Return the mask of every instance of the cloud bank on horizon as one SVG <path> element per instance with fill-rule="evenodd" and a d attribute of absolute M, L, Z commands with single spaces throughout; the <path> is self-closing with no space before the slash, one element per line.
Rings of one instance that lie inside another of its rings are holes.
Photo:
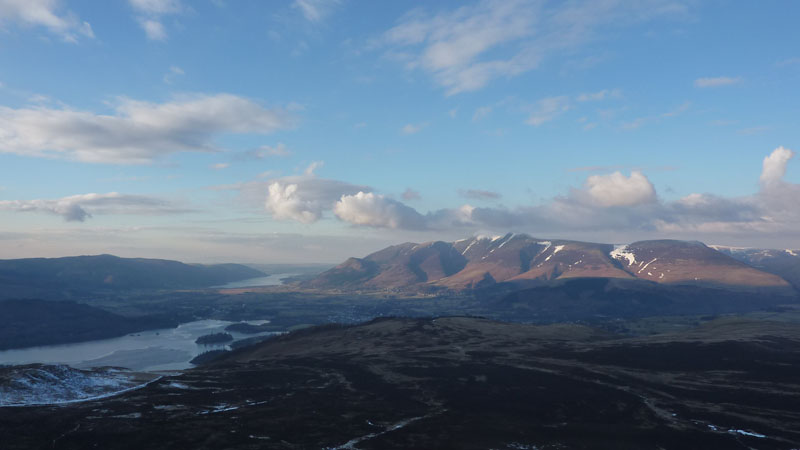
<path fill-rule="evenodd" d="M 525 229 L 545 233 L 559 233 L 567 231 L 608 230 L 665 233 L 727 234 L 732 233 L 790 233 L 800 231 L 800 185 L 784 181 L 787 165 L 796 153 L 781 146 L 764 158 L 760 179 L 761 189 L 756 193 L 745 197 L 728 198 L 706 193 L 693 193 L 673 201 L 660 200 L 652 183 L 641 171 L 635 170 L 627 176 L 619 171 L 604 175 L 590 175 L 582 187 L 573 188 L 566 194 L 539 205 L 520 206 L 513 209 L 498 207 L 475 207 L 467 203 L 456 208 L 438 210 L 423 214 L 400 201 L 346 183 L 320 179 L 312 176 L 296 177 L 270 184 L 266 207 L 275 218 L 310 223 L 323 219 L 325 212 L 332 212 L 334 217 L 351 225 L 379 228 L 417 230 L 443 230 L 462 229 L 466 233 L 479 229 Z"/>
<path fill-rule="evenodd" d="M 337 260 L 369 245 L 512 231 L 547 237 L 609 241 L 672 237 L 726 244 L 800 248 L 800 169 L 793 162 L 800 132 L 798 28 L 793 23 L 800 5 L 790 2 L 765 5 L 731 4 L 721 16 L 713 5 L 684 0 L 486 0 L 360 4 L 346 0 L 288 0 L 280 2 L 149 0 L 91 3 L 68 0 L 0 0 L 0 254 L 84 253 L 81 244 L 106 252 L 150 245 L 205 258 L 192 239 L 215 244 L 208 258 L 227 259 L 240 255 L 298 260 Z M 54 236 L 75 239 L 53 247 Z M 293 243 L 297 256 L 277 236 Z M 730 36 L 725 43 L 709 36 Z"/>

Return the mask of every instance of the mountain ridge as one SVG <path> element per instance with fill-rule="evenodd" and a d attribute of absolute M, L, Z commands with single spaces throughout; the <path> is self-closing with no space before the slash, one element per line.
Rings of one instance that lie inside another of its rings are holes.
<path fill-rule="evenodd" d="M 794 283 L 772 270 L 750 264 L 747 260 L 739 258 L 698 241 L 683 241 L 666 239 L 639 241 L 628 244 L 611 244 L 537 238 L 524 234 L 509 233 L 502 236 L 477 236 L 452 242 L 436 241 L 421 243 L 405 243 L 388 247 L 361 258 L 352 258 L 304 283 L 304 287 L 329 289 L 422 290 L 444 289 L 462 291 L 500 284 L 534 285 L 559 279 L 578 278 L 611 278 L 648 280 L 660 284 L 697 284 L 728 287 L 765 288 L 791 288 Z M 798 278 L 800 283 L 800 257 L 797 258 Z"/>
<path fill-rule="evenodd" d="M 7 298 L 39 296 L 40 292 L 50 293 L 59 290 L 84 290 L 97 289 L 112 290 L 135 289 L 165 289 L 210 287 L 230 282 L 267 275 L 260 271 L 240 264 L 226 264 L 208 265 L 188 264 L 174 260 L 139 258 L 124 258 L 106 254 L 51 258 L 0 259 L 0 282 L 5 289 L 0 298 Z"/>

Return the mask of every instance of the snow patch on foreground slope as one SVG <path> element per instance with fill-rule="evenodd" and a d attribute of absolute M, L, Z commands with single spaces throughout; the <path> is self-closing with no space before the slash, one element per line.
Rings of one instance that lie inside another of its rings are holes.
<path fill-rule="evenodd" d="M 0 407 L 60 404 L 92 400 L 108 397 L 143 387 L 155 380 L 140 380 L 138 375 L 121 369 L 105 368 L 88 371 L 75 369 L 65 365 L 38 365 L 0 367 Z"/>

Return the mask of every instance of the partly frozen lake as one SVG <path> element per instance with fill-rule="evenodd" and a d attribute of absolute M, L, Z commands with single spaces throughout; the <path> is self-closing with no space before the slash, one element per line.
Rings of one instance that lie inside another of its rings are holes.
<path fill-rule="evenodd" d="M 198 355 L 206 351 L 225 348 L 225 344 L 213 345 L 199 345 L 194 342 L 200 336 L 213 333 L 223 332 L 225 327 L 235 322 L 215 320 L 203 320 L 182 324 L 175 328 L 139 332 L 121 337 L 77 343 L 46 346 L 0 351 L 0 364 L 13 365 L 35 363 L 54 364 L 58 363 L 80 368 L 108 366 L 124 367 L 137 371 L 180 370 L 192 367 L 189 361 Z M 245 335 L 240 333 L 230 332 L 236 340 L 254 336 L 272 334 Z M 255 325 L 269 322 L 268 321 L 247 321 Z"/>

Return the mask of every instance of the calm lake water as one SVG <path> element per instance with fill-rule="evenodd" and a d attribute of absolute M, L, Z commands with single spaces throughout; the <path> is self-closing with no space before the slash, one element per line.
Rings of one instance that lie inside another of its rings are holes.
<path fill-rule="evenodd" d="M 50 364 L 61 363 L 80 368 L 111 366 L 125 367 L 137 371 L 179 370 L 192 367 L 189 361 L 199 354 L 209 350 L 226 348 L 224 344 L 216 345 L 199 345 L 194 342 L 200 336 L 224 331 L 224 328 L 234 322 L 215 320 L 201 320 L 180 325 L 176 328 L 155 330 L 135 333 L 122 337 L 78 343 L 36 347 L 4 351 L 0 351 L 0 364 L 13 365 L 35 363 L 45 363 Z M 231 332 L 236 340 L 254 336 L 273 334 L 263 333 L 256 335 L 247 335 Z M 255 325 L 267 323 L 267 320 L 247 322 Z"/>
<path fill-rule="evenodd" d="M 223 288 L 227 289 L 252 287 L 263 286 L 271 286 L 283 284 L 283 279 L 297 275 L 298 274 L 285 273 L 281 274 L 274 274 L 264 277 L 252 278 L 234 282 L 232 282 L 219 286 L 215 286 L 215 288 Z"/>

